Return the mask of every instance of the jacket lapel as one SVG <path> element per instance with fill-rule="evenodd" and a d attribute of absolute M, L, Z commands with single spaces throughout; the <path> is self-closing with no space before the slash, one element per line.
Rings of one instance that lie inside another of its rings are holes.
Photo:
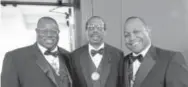
<path fill-rule="evenodd" d="M 80 64 L 82 68 L 81 67 L 83 75 L 85 79 L 89 86 L 87 87 L 92 87 L 92 83 L 90 77 L 91 79 L 91 75 L 89 75 L 89 71 L 88 68 L 89 70 L 89 66 L 88 62 L 89 64 L 88 60 L 90 57 L 88 51 L 89 53 L 88 49 L 88 45 L 86 45 L 86 46 L 81 54 L 80 59 Z"/>
<path fill-rule="evenodd" d="M 68 74 L 68 78 L 70 83 L 70 87 L 72 87 L 72 79 L 70 74 L 70 70 L 69 61 L 67 54 L 63 53 L 59 50 L 59 51 L 61 54 L 59 56 L 59 60 L 60 64 L 59 62 L 60 66 L 59 71 L 60 69 L 59 74 L 60 72 L 60 78 L 63 79 L 64 78 L 63 73 L 67 73 Z M 65 70 L 62 68 L 65 67 Z"/>
<path fill-rule="evenodd" d="M 152 69 L 156 62 L 155 60 L 156 54 L 155 50 L 153 46 L 151 46 L 148 52 L 144 58 L 143 62 L 142 62 L 140 67 L 138 71 L 137 70 L 136 79 L 133 87 L 141 87 L 142 83 Z"/>
<path fill-rule="evenodd" d="M 48 63 L 45 59 L 38 47 L 36 43 L 34 46 L 36 50 L 35 53 L 36 59 L 37 57 L 36 63 L 47 76 L 47 77 L 51 79 L 51 80 L 56 86 L 57 87 L 58 87 L 58 85 L 55 79 L 55 77 L 53 73 L 53 70 L 52 69 Z"/>
<path fill-rule="evenodd" d="M 103 58 L 105 59 L 100 63 L 102 63 L 102 67 L 101 80 L 101 84 L 102 86 L 100 87 L 104 87 L 106 82 L 108 78 L 109 73 L 111 69 L 111 65 L 112 57 L 114 55 L 110 55 L 112 54 L 108 48 L 108 45 L 105 44 L 104 53 Z"/>

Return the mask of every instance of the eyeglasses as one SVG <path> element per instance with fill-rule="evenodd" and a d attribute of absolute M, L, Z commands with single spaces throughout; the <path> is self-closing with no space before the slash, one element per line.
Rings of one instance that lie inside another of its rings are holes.
<path fill-rule="evenodd" d="M 57 36 L 59 34 L 59 30 L 51 29 L 44 29 L 38 28 L 36 29 L 39 34 L 42 35 L 50 35 Z"/>
<path fill-rule="evenodd" d="M 103 31 L 105 29 L 103 25 L 91 25 L 93 24 L 87 26 L 87 28 L 88 30 L 92 31 L 96 29 L 99 31 Z"/>

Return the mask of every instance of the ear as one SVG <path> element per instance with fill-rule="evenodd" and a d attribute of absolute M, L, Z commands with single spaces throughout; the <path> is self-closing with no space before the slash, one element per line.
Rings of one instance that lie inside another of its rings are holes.
<path fill-rule="evenodd" d="M 35 31 L 37 34 L 38 31 L 36 27 Z"/>
<path fill-rule="evenodd" d="M 88 35 L 88 30 L 85 30 L 85 35 Z"/>
<path fill-rule="evenodd" d="M 151 29 L 152 31 L 151 27 L 147 26 L 146 25 L 146 30 L 148 33 L 150 37 L 151 35 Z"/>
<path fill-rule="evenodd" d="M 89 39 L 88 34 L 88 30 L 85 30 L 85 36 L 88 41 Z"/>
<path fill-rule="evenodd" d="M 58 28 L 58 33 L 60 33 L 60 30 Z"/>
<path fill-rule="evenodd" d="M 104 32 L 104 36 L 108 35 L 107 34 L 105 30 Z"/>

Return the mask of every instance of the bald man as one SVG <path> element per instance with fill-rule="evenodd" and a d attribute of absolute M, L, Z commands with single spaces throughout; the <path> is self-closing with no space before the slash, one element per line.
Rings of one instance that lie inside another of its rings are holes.
<path fill-rule="evenodd" d="M 77 87 L 118 87 L 118 83 L 117 83 L 119 75 L 118 74 L 118 70 L 120 59 L 123 58 L 123 52 L 116 48 L 112 46 L 111 46 L 104 42 L 104 38 L 106 31 L 106 26 L 104 21 L 101 17 L 97 16 L 93 16 L 87 21 L 86 26 L 86 34 L 88 39 L 88 43 L 81 47 L 77 49 L 72 53 L 71 52 L 72 62 L 73 66 L 76 72 L 76 76 L 78 76 L 79 81 L 76 81 L 80 83 L 80 86 Z"/>
<path fill-rule="evenodd" d="M 142 18 L 133 16 L 128 18 L 125 23 L 124 32 L 124 38 L 126 47 L 131 51 L 131 53 L 124 57 L 124 58 L 121 62 L 122 67 L 120 69 L 121 75 L 122 77 L 120 81 L 121 81 L 121 86 L 118 87 L 188 87 L 188 65 L 186 62 L 186 60 L 180 52 L 177 52 L 160 48 L 155 46 L 152 44 L 150 34 L 151 36 L 151 31 L 147 26 L 147 25 Z"/>
<path fill-rule="evenodd" d="M 57 46 L 59 39 L 59 33 L 60 31 L 57 23 L 53 18 L 47 17 L 43 17 L 39 19 L 36 30 L 37 40 L 33 45 L 17 49 L 6 53 L 3 64 L 2 72 L 1 77 L 2 82 L 1 80 L 2 87 L 72 87 L 72 78 L 71 74 L 72 70 L 69 61 L 69 53 L 65 50 Z"/>

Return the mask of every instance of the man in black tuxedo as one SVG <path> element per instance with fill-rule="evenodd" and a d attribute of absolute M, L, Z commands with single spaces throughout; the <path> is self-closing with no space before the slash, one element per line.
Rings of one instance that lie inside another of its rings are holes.
<path fill-rule="evenodd" d="M 72 69 L 70 65 L 69 57 L 69 53 L 65 50 L 57 46 L 59 39 L 59 33 L 60 31 L 57 23 L 53 18 L 49 17 L 43 17 L 39 19 L 36 30 L 37 40 L 37 42 L 33 45 L 17 49 L 6 53 L 3 64 L 2 72 L 1 77 L 2 82 L 1 80 L 2 87 L 72 87 L 72 79 L 71 75 Z"/>
<path fill-rule="evenodd" d="M 119 63 L 121 58 L 123 58 L 123 52 L 116 48 L 111 46 L 104 42 L 104 37 L 106 32 L 106 27 L 105 23 L 101 17 L 97 16 L 93 16 L 87 21 L 86 26 L 86 32 L 88 40 L 88 43 L 85 45 L 77 49 L 72 53 L 71 53 L 73 68 L 75 69 L 75 73 L 78 79 L 79 87 L 116 87 L 117 85 L 118 73 Z"/>
<path fill-rule="evenodd" d="M 188 87 L 188 66 L 185 60 L 186 60 L 182 55 L 180 52 L 176 52 L 159 48 L 152 45 L 150 37 L 150 30 L 147 26 L 143 19 L 139 17 L 130 17 L 126 20 L 124 30 L 125 44 L 130 51 L 132 51 L 132 53 L 128 54 L 122 61 L 120 70 L 122 78 L 120 79 L 121 87 Z"/>

